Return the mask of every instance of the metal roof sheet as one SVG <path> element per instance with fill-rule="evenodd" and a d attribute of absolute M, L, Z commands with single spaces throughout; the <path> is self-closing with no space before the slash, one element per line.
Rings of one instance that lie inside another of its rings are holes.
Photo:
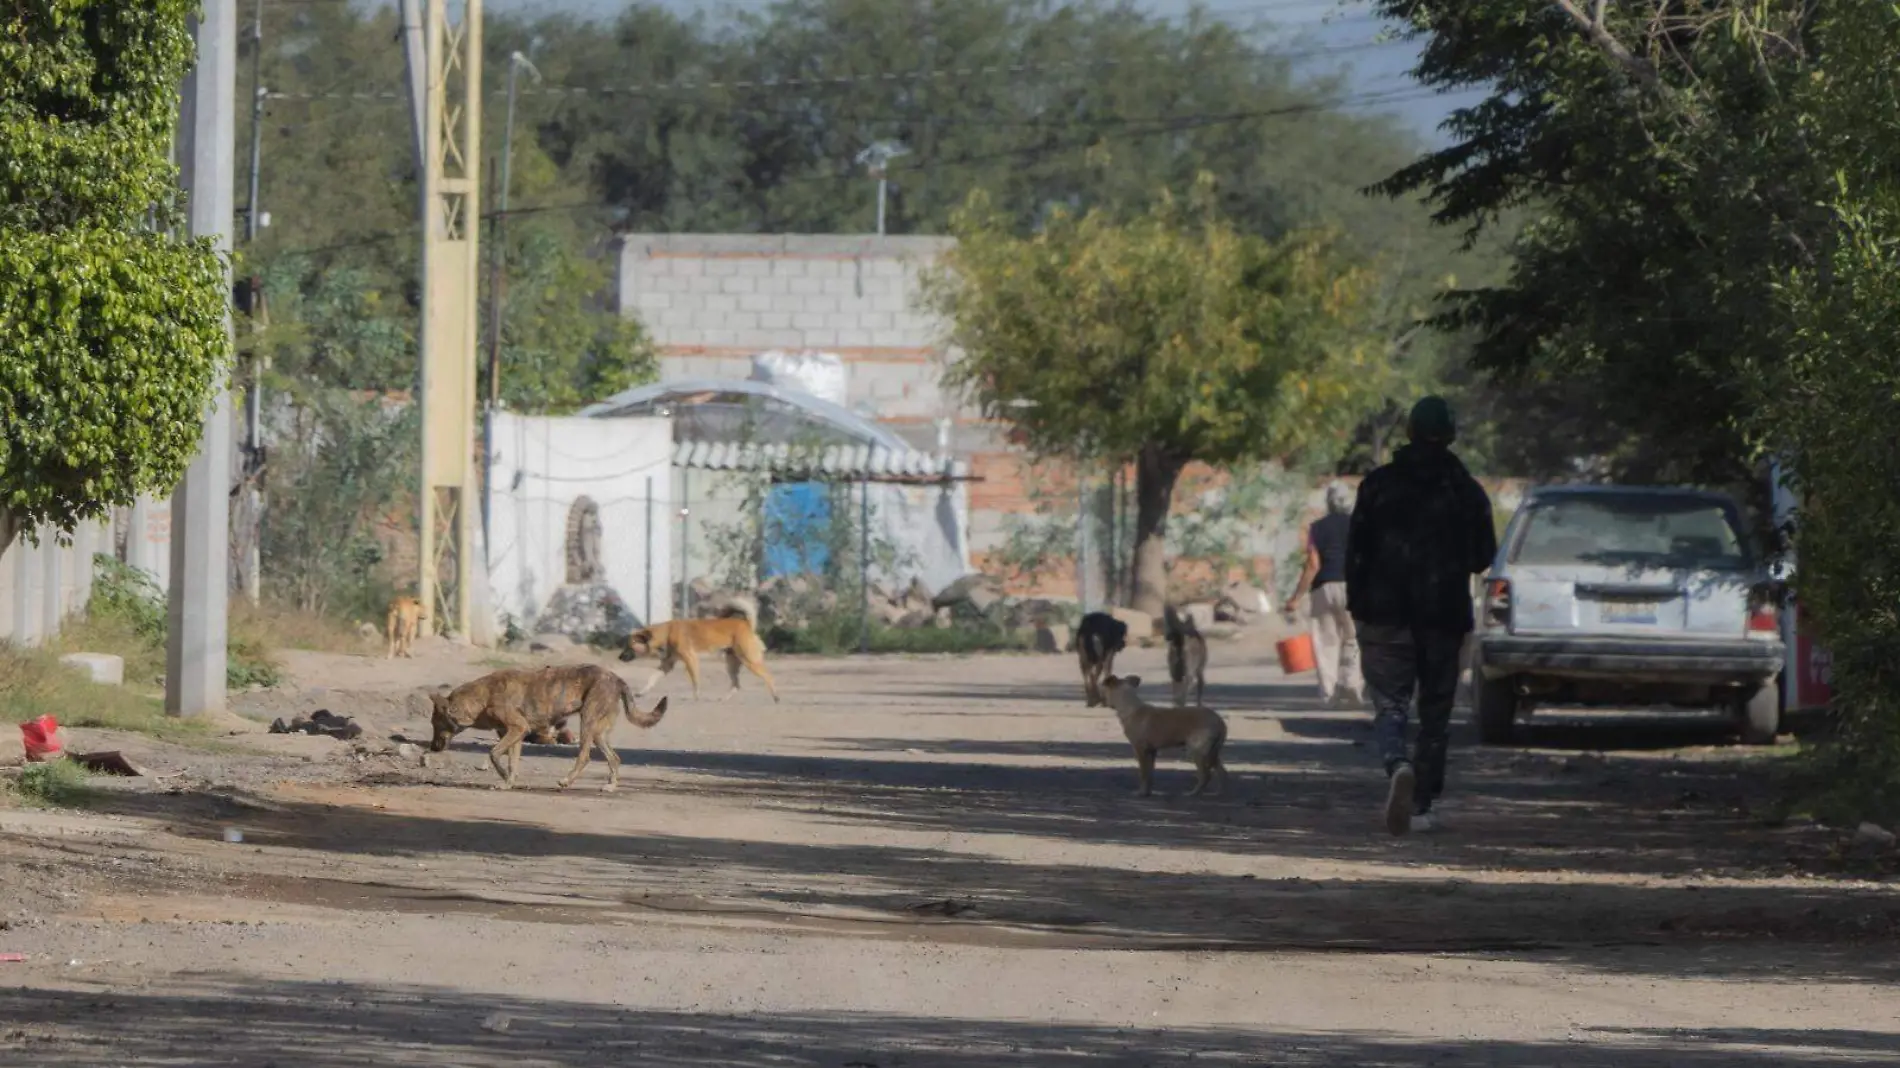
<path fill-rule="evenodd" d="M 968 464 L 945 455 L 909 449 L 898 450 L 872 446 L 829 446 L 818 450 L 796 449 L 788 445 L 693 441 L 675 443 L 673 465 L 687 468 L 732 471 L 765 471 L 770 473 L 809 475 L 819 480 L 910 482 L 973 481 Z"/>

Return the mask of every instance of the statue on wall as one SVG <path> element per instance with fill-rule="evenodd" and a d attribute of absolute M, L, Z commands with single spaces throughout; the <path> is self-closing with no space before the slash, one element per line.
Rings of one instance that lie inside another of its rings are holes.
<path fill-rule="evenodd" d="M 565 583 L 569 585 L 585 585 L 603 581 L 605 576 L 601 555 L 602 530 L 597 505 L 590 498 L 580 497 L 571 507 L 567 526 Z"/>

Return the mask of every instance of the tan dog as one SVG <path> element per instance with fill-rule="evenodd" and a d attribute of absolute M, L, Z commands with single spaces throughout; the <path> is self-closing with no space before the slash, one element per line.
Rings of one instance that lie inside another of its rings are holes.
<path fill-rule="evenodd" d="M 1218 776 L 1217 794 L 1226 786 L 1226 771 L 1219 756 L 1228 730 L 1220 714 L 1202 707 L 1165 708 L 1143 702 L 1137 691 L 1141 681 L 1140 676 L 1110 677 L 1103 684 L 1107 704 L 1115 710 L 1127 738 L 1134 749 L 1138 765 L 1139 796 L 1150 796 L 1153 770 L 1157 751 L 1181 746 L 1198 771 L 1192 795 L 1202 795 L 1212 778 Z"/>
<path fill-rule="evenodd" d="M 393 599 L 389 606 L 386 623 L 388 646 L 387 658 L 412 657 L 412 643 L 418 635 L 423 621 L 429 617 L 419 599 L 404 594 Z"/>
<path fill-rule="evenodd" d="M 776 704 L 780 700 L 774 682 L 764 663 L 764 645 L 747 619 L 729 618 L 678 620 L 643 628 L 631 634 L 618 659 L 627 661 L 655 652 L 660 656 L 659 674 L 640 691 L 643 695 L 677 664 L 684 667 L 691 682 L 695 698 L 699 698 L 700 654 L 723 651 L 732 686 L 722 700 L 728 699 L 740 689 L 740 667 L 746 667 L 762 680 Z"/>
<path fill-rule="evenodd" d="M 573 783 L 588 764 L 590 748 L 598 748 L 609 769 L 608 793 L 618 787 L 620 761 L 609 740 L 616 712 L 638 727 L 649 728 L 661 721 L 668 703 L 663 697 L 650 713 L 639 713 L 626 681 L 599 665 L 569 665 L 551 667 L 503 669 L 463 685 L 446 694 L 432 693 L 432 751 L 441 752 L 455 735 L 467 729 L 493 729 L 501 736 L 490 752 L 490 763 L 503 779 L 502 789 L 511 789 L 516 782 L 522 744 L 532 731 L 555 729 L 570 716 L 578 715 L 581 721 L 575 766 L 558 784 L 564 790 Z M 504 768 L 502 754 L 510 758 Z"/>

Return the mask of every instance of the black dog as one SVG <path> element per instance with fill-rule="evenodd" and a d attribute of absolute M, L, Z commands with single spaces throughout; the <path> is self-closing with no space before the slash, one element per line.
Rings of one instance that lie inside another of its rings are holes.
<path fill-rule="evenodd" d="M 1086 705 L 1092 707 L 1107 703 L 1102 686 L 1103 680 L 1112 673 L 1114 656 L 1125 648 L 1128 629 L 1125 623 L 1104 612 L 1093 612 L 1083 616 L 1076 633 L 1076 644 L 1084 683 Z"/>

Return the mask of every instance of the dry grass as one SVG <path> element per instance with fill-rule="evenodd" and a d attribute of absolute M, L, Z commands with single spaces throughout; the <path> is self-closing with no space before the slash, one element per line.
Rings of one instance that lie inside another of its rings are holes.
<path fill-rule="evenodd" d="M 62 626 L 60 633 L 47 650 L 55 660 L 60 653 L 89 652 L 115 655 L 124 659 L 124 679 L 126 687 L 140 691 L 159 691 L 166 667 L 166 649 L 140 632 L 134 622 L 121 615 L 95 613 L 69 618 Z"/>
<path fill-rule="evenodd" d="M 59 663 L 55 650 L 39 650 L 0 646 L 0 723 L 17 724 L 50 714 L 64 727 L 85 727 L 131 731 L 180 742 L 208 741 L 211 735 L 195 720 L 167 717 L 160 697 L 133 688 L 97 685 L 78 671 Z"/>
<path fill-rule="evenodd" d="M 329 616 L 315 615 L 268 601 L 255 606 L 241 599 L 233 602 L 230 609 L 230 629 L 234 644 L 241 640 L 247 644 L 266 649 L 296 649 L 335 653 L 366 654 L 376 652 L 380 640 L 359 634 L 357 625 Z"/>

